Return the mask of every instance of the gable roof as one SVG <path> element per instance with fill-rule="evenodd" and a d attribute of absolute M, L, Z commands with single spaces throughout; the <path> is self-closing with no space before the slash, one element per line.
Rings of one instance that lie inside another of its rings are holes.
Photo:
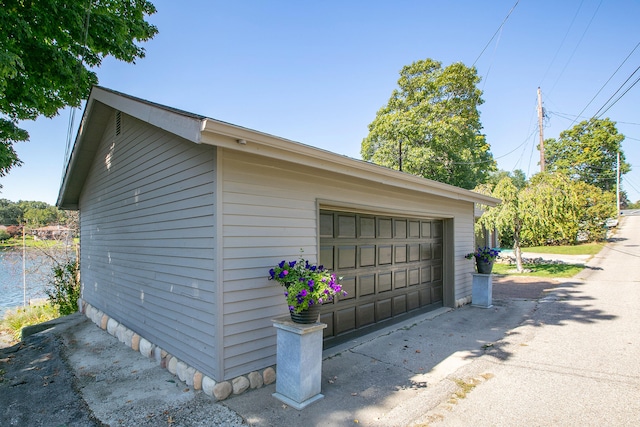
<path fill-rule="evenodd" d="M 77 209 L 79 197 L 108 120 L 113 111 L 120 111 L 197 144 L 209 144 L 233 150 L 239 150 L 274 159 L 298 162 L 351 177 L 434 195 L 492 206 L 498 203 L 498 199 L 446 184 L 401 172 L 268 134 L 148 101 L 95 85 L 89 96 L 71 154 L 67 163 L 56 206 L 65 209 Z"/>

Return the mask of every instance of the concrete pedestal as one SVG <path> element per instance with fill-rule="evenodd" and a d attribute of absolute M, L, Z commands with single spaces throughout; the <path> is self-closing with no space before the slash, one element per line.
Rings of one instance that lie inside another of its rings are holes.
<path fill-rule="evenodd" d="M 272 394 L 277 399 L 298 410 L 302 409 L 325 396 L 321 394 L 321 385 L 323 330 L 327 325 L 323 323 L 301 324 L 292 322 L 289 316 L 272 319 L 274 326 L 277 330 L 277 370 L 276 393 Z"/>
<path fill-rule="evenodd" d="M 492 274 L 486 274 L 472 273 L 473 278 L 472 281 L 472 306 L 484 308 L 492 308 Z"/>

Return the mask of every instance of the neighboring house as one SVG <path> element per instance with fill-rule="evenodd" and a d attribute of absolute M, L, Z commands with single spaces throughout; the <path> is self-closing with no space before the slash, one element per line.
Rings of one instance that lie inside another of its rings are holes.
<path fill-rule="evenodd" d="M 58 225 L 52 226 L 54 225 L 31 229 L 31 233 L 36 240 L 59 240 L 68 239 L 72 237 L 72 229 Z"/>
<path fill-rule="evenodd" d="M 80 209 L 80 235 L 82 299 L 217 382 L 276 364 L 276 334 L 271 319 L 288 313 L 281 286 L 267 279 L 269 269 L 283 259 L 296 260 L 302 251 L 305 258 L 335 270 L 349 295 L 322 307 L 321 320 L 329 325 L 325 330 L 325 347 L 393 322 L 442 306 L 454 307 L 470 301 L 473 263 L 463 257 L 474 248 L 474 203 L 496 205 L 496 199 L 223 122 L 173 109 L 96 86 L 89 97 L 56 204 L 63 209 Z"/>

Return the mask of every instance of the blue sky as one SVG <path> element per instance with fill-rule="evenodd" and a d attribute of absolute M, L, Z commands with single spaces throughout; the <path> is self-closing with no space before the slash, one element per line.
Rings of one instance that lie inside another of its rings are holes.
<path fill-rule="evenodd" d="M 360 159 L 360 146 L 378 109 L 387 103 L 403 66 L 430 57 L 447 65 L 456 62 L 477 66 L 485 103 L 480 107 L 483 130 L 501 170 L 521 169 L 529 176 L 539 171 L 536 92 L 541 86 L 546 116 L 544 138 L 557 138 L 560 132 L 606 108 L 640 76 L 640 47 L 633 51 L 640 42 L 640 2 L 629 0 L 520 0 L 499 32 L 499 28 L 517 0 L 451 1 L 382 1 L 368 0 L 307 2 L 278 0 L 264 1 L 185 1 L 155 0 L 158 12 L 149 19 L 159 28 L 159 34 L 144 46 L 148 55 L 134 65 L 106 59 L 97 71 L 102 86 L 153 101 Z M 31 141 L 15 146 L 24 165 L 0 179 L 0 197 L 12 200 L 35 200 L 56 203 L 64 161 L 71 110 L 63 110 L 57 118 L 22 123 L 31 135 Z M 635 85 L 600 117 L 615 120 L 619 131 L 627 137 L 622 148 L 633 171 L 624 176 L 622 186 L 632 201 L 640 200 L 640 84 Z M 76 128 L 82 111 L 76 111 L 74 123 Z"/>

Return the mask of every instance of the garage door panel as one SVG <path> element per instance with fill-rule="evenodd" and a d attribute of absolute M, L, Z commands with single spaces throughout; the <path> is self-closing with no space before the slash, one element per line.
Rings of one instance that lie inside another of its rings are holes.
<path fill-rule="evenodd" d="M 346 245 L 344 246 L 337 246 L 337 269 L 352 269 L 356 267 L 356 246 L 350 245 Z"/>
<path fill-rule="evenodd" d="M 441 301 L 443 297 L 443 289 L 442 285 L 438 286 L 434 286 L 430 289 L 432 289 L 432 301 Z"/>
<path fill-rule="evenodd" d="M 424 238 L 431 238 L 431 222 L 429 221 L 423 221 L 421 224 L 421 237 Z"/>
<path fill-rule="evenodd" d="M 357 327 L 359 328 L 375 323 L 375 302 L 370 303 L 361 305 L 357 309 Z"/>
<path fill-rule="evenodd" d="M 385 273 L 380 273 L 378 276 L 378 283 L 379 281 L 378 292 L 381 293 L 393 290 L 392 289 L 392 274 L 391 272 L 387 272 Z"/>
<path fill-rule="evenodd" d="M 392 298 L 387 298 L 376 301 L 376 321 L 379 321 L 391 318 L 392 314 Z"/>
<path fill-rule="evenodd" d="M 348 300 L 352 299 L 356 297 L 356 281 L 355 277 L 351 276 L 344 277 L 338 274 L 338 277 L 343 277 L 339 281 L 340 285 L 342 286 L 342 290 L 348 294 L 346 295 L 340 294 L 334 298 L 336 302 Z"/>
<path fill-rule="evenodd" d="M 392 238 L 392 220 L 389 218 L 378 218 L 378 223 L 377 238 Z"/>
<path fill-rule="evenodd" d="M 443 257 L 443 245 L 441 244 L 433 244 L 432 247 L 433 258 L 439 260 L 441 260 Z"/>
<path fill-rule="evenodd" d="M 334 314 L 333 312 L 330 312 L 326 313 L 321 313 L 320 318 L 320 322 L 327 324 L 327 326 L 323 331 L 323 338 L 326 338 L 331 337 L 335 335 L 334 324 Z"/>
<path fill-rule="evenodd" d="M 409 233 L 408 237 L 411 238 L 420 238 L 420 221 L 414 220 L 413 221 L 409 221 L 409 228 L 408 233 Z"/>
<path fill-rule="evenodd" d="M 360 328 L 367 332 L 378 323 L 385 324 L 396 317 L 403 318 L 413 311 L 435 308 L 442 304 L 443 245 L 442 238 L 434 237 L 442 233 L 442 221 L 370 215 L 363 215 L 355 213 L 321 211 L 320 262 L 335 272 L 341 278 L 340 283 L 349 295 L 336 297 L 335 302 L 323 305 L 321 320 L 329 325 L 323 333 L 327 342 L 337 343 L 358 334 Z"/>
<path fill-rule="evenodd" d="M 420 284 L 420 269 L 418 268 L 413 268 L 409 270 L 409 286 L 416 286 Z"/>
<path fill-rule="evenodd" d="M 394 255 L 395 262 L 396 264 L 400 263 L 404 263 L 407 262 L 407 245 L 395 245 L 394 247 L 394 251 L 395 257 Z"/>
<path fill-rule="evenodd" d="M 442 221 L 433 221 L 432 224 L 432 232 L 433 237 L 438 239 L 442 238 L 443 234 L 443 225 Z"/>
<path fill-rule="evenodd" d="M 375 238 L 376 234 L 375 219 L 374 217 L 360 217 L 360 225 L 358 237 L 361 238 Z"/>
<path fill-rule="evenodd" d="M 392 311 L 393 316 L 396 316 L 407 312 L 407 297 L 406 293 L 401 295 L 395 296 L 393 299 L 393 313 Z"/>
<path fill-rule="evenodd" d="M 327 269 L 331 270 L 331 271 L 335 270 L 333 259 L 334 259 L 334 246 L 320 246 L 320 258 L 319 263 Z"/>
<path fill-rule="evenodd" d="M 378 247 L 378 264 L 381 265 L 388 265 L 392 264 L 392 256 L 393 246 L 391 245 L 381 245 L 379 246 Z"/>
<path fill-rule="evenodd" d="M 420 244 L 409 244 L 408 247 L 409 255 L 409 259 L 408 257 L 409 262 L 416 262 L 420 261 Z"/>
<path fill-rule="evenodd" d="M 433 272 L 432 279 L 434 281 L 439 281 L 443 279 L 443 269 L 441 265 L 436 265 L 432 267 L 432 274 Z"/>
<path fill-rule="evenodd" d="M 430 305 L 432 302 L 431 288 L 429 286 L 428 288 L 422 289 L 419 291 L 420 297 L 420 305 L 421 307 Z"/>
<path fill-rule="evenodd" d="M 333 214 L 327 213 L 320 213 L 320 238 L 334 238 L 333 224 L 334 226 Z"/>
<path fill-rule="evenodd" d="M 424 261 L 429 260 L 433 258 L 432 251 L 431 243 L 421 243 L 420 246 L 420 256 L 422 261 Z"/>
<path fill-rule="evenodd" d="M 366 267 L 375 266 L 376 262 L 376 249 L 375 245 L 365 245 L 363 246 L 359 246 L 359 267 Z"/>
<path fill-rule="evenodd" d="M 375 274 L 370 274 L 372 275 L 367 275 L 359 276 L 358 283 L 359 281 L 359 291 L 358 296 L 364 296 L 371 295 L 375 294 Z"/>
<path fill-rule="evenodd" d="M 420 307 L 420 302 L 419 291 L 415 291 L 408 294 L 407 295 L 407 307 L 408 311 L 410 311 L 416 309 Z"/>
<path fill-rule="evenodd" d="M 393 221 L 394 223 L 394 233 L 393 237 L 399 239 L 406 239 L 407 235 L 407 221 L 403 219 L 404 220 L 399 220 L 397 219 Z"/>
<path fill-rule="evenodd" d="M 394 284 L 393 289 L 397 289 L 404 288 L 407 286 L 407 274 L 406 270 L 398 270 L 394 272 Z"/>
<path fill-rule="evenodd" d="M 432 275 L 431 266 L 426 266 L 421 269 L 421 283 L 426 284 L 432 282 Z"/>
<path fill-rule="evenodd" d="M 335 322 L 334 329 L 336 335 L 352 330 L 356 329 L 356 311 L 355 307 L 348 307 L 348 308 L 337 310 L 335 313 Z"/>
<path fill-rule="evenodd" d="M 356 216 L 354 215 L 339 214 L 337 224 L 337 238 L 356 238 Z"/>

